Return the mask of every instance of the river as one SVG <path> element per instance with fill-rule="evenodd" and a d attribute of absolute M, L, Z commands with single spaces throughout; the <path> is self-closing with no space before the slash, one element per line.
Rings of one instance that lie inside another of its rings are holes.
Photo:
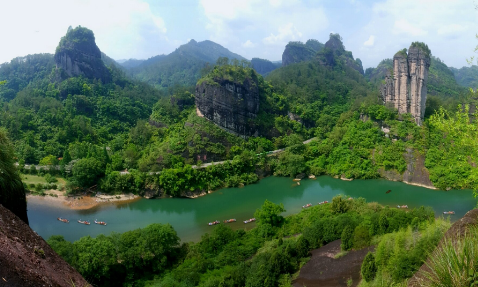
<path fill-rule="evenodd" d="M 474 208 L 476 202 L 470 190 L 456 190 L 446 191 L 434 190 L 381 179 L 344 181 L 326 176 L 321 176 L 314 180 L 310 179 L 302 180 L 300 185 L 295 184 L 290 178 L 268 177 L 255 184 L 239 188 L 226 188 L 196 199 L 169 198 L 148 200 L 144 199 L 129 203 L 117 204 L 111 203 L 87 210 L 73 210 L 60 206 L 45 205 L 38 199 L 28 199 L 28 215 L 31 228 L 46 239 L 53 235 L 62 235 L 68 240 L 73 241 L 88 235 L 93 237 L 99 234 L 109 234 L 113 232 L 122 232 L 144 227 L 153 223 L 171 224 L 183 241 L 198 241 L 204 233 L 210 231 L 213 227 L 208 226 L 208 222 L 236 218 L 238 222 L 228 223 L 233 229 L 244 228 L 252 228 L 254 223 L 245 225 L 242 221 L 253 217 L 254 212 L 267 199 L 275 203 L 283 203 L 286 210 L 285 215 L 298 213 L 303 205 L 310 203 L 314 205 L 321 201 L 330 200 L 336 195 L 343 194 L 356 198 L 363 197 L 370 202 L 375 201 L 386 206 L 407 205 L 411 208 L 423 205 L 433 207 L 438 217 L 444 211 L 452 210 L 457 213 L 451 216 L 452 221 L 459 219 L 468 211 Z M 88 226 L 76 223 L 77 219 L 88 220 L 93 224 Z M 96 225 L 92 222 L 96 219 L 107 222 L 107 226 Z M 59 222 L 56 217 L 63 217 L 70 220 L 69 224 Z"/>

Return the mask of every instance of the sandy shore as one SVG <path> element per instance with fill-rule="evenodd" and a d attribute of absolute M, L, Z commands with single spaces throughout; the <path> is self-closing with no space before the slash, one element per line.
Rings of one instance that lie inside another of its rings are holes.
<path fill-rule="evenodd" d="M 89 196 L 85 195 L 81 196 L 65 196 L 63 192 L 55 190 L 48 190 L 44 192 L 48 195 L 43 196 L 28 194 L 27 196 L 27 200 L 33 200 L 37 203 L 52 205 L 56 206 L 61 205 L 67 208 L 78 210 L 83 210 L 93 208 L 100 205 L 104 204 L 113 203 L 128 203 L 137 200 L 141 197 L 133 194 L 109 195 L 105 195 Z M 54 196 L 49 195 L 53 194 Z"/>

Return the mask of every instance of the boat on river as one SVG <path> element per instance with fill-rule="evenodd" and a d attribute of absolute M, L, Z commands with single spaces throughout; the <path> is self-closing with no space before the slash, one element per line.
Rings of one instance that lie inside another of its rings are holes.
<path fill-rule="evenodd" d="M 319 205 L 326 204 L 329 202 L 327 201 L 323 201 L 318 203 Z"/>
<path fill-rule="evenodd" d="M 69 220 L 68 220 L 64 218 L 58 217 L 57 220 L 58 220 L 65 223 L 69 223 Z"/>
<path fill-rule="evenodd" d="M 86 221 L 82 221 L 81 219 L 77 221 L 79 222 L 77 223 L 88 225 L 90 225 L 90 222 L 85 220 Z"/>
<path fill-rule="evenodd" d="M 252 219 L 246 220 L 245 219 L 244 224 L 251 223 L 249 222 L 253 222 L 257 219 L 253 218 L 250 218 Z"/>
<path fill-rule="evenodd" d="M 312 204 L 310 203 L 307 204 L 302 206 L 302 208 L 307 208 L 312 206 Z"/>
<path fill-rule="evenodd" d="M 227 219 L 229 220 L 224 220 L 224 223 L 229 223 L 236 222 L 236 219 Z"/>
<path fill-rule="evenodd" d="M 386 194 L 390 193 L 391 191 L 392 190 L 388 190 L 387 192 L 386 190 Z"/>
<path fill-rule="evenodd" d="M 403 206 L 397 205 L 397 208 L 401 208 L 404 209 L 408 208 L 408 205 L 401 205 Z"/>
<path fill-rule="evenodd" d="M 95 224 L 102 225 L 106 226 L 108 224 L 106 222 L 102 221 L 97 221 L 95 218 L 95 222 L 94 220 Z"/>
<path fill-rule="evenodd" d="M 208 225 L 210 226 L 220 224 L 220 221 L 216 220 L 217 221 L 209 222 Z"/>
<path fill-rule="evenodd" d="M 448 215 L 453 215 L 456 213 L 453 211 L 446 211 L 444 212 L 443 213 L 443 214 Z"/>
<path fill-rule="evenodd" d="M 293 181 L 295 182 L 299 182 L 302 180 L 298 178 L 294 178 Z"/>

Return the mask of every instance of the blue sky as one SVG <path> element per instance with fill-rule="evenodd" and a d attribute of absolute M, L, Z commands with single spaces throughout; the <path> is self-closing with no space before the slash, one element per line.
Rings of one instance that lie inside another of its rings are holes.
<path fill-rule="evenodd" d="M 472 0 L 382 0 L 378 1 L 348 0 L 159 0 L 52 0 L 37 1 L 18 0 L 2 3 L 2 15 L 0 25 L 3 29 L 0 46 L 0 63 L 6 62 L 15 57 L 36 53 L 52 53 L 69 26 L 81 25 L 94 30 L 97 43 L 101 50 L 114 59 L 124 59 L 131 58 L 144 59 L 160 54 L 167 54 L 191 39 L 198 41 L 211 40 L 247 58 L 257 57 L 279 61 L 285 46 L 289 41 L 305 41 L 312 38 L 325 43 L 331 31 L 342 36 L 346 49 L 352 51 L 354 56 L 361 59 L 365 67 L 375 67 L 383 58 L 391 58 L 397 50 L 410 46 L 411 41 L 422 41 L 428 44 L 433 54 L 450 66 L 459 67 L 467 65 L 466 59 L 473 55 L 474 48 L 478 43 L 475 36 L 478 31 L 478 13 Z"/>

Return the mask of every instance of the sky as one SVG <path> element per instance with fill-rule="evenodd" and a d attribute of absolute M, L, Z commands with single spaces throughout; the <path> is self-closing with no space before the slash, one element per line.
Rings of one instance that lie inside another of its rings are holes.
<path fill-rule="evenodd" d="M 74 27 L 80 25 L 94 31 L 97 44 L 102 51 L 114 59 L 145 59 L 161 54 L 168 54 L 191 39 L 198 41 L 211 40 L 248 59 L 255 57 L 276 61 L 281 59 L 285 47 L 289 41 L 304 41 L 316 39 L 323 43 L 327 41 L 330 33 L 338 33 L 342 36 L 345 47 L 362 60 L 364 67 L 376 67 L 381 60 L 392 57 L 398 50 L 409 47 L 412 41 L 421 41 L 427 44 L 434 55 L 450 66 L 459 68 L 467 65 L 466 59 L 474 55 L 475 48 L 478 44 L 478 11 L 473 0 L 255 0 L 53 0 L 14 0 L 0 0 L 2 11 L 0 18 L 0 63 L 8 62 L 15 57 L 38 53 L 54 53 L 56 47 L 70 25 Z"/>

